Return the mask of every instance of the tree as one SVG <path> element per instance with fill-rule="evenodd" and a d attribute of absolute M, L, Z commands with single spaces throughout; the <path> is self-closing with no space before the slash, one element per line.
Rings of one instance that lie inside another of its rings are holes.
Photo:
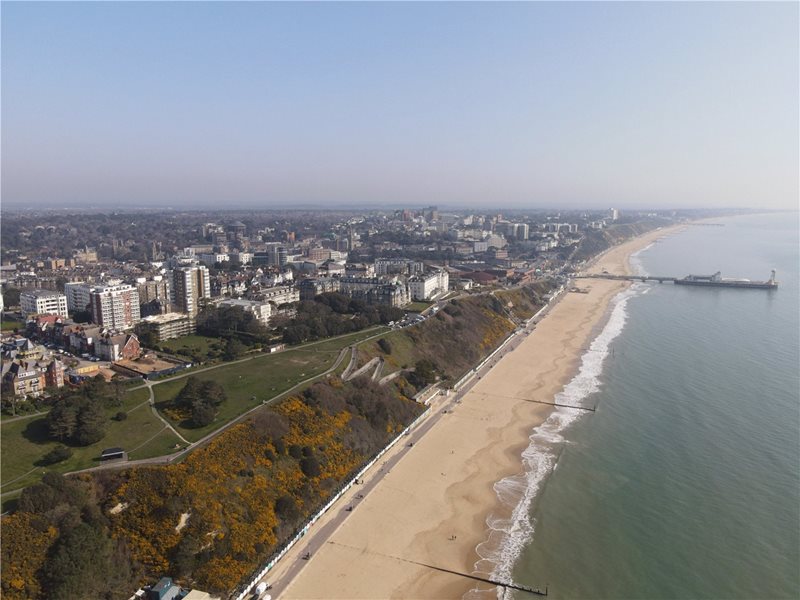
<path fill-rule="evenodd" d="M 111 541 L 98 529 L 86 524 L 80 524 L 60 539 L 52 556 L 47 560 L 43 569 L 47 583 L 48 598 L 55 600 L 70 600 L 76 598 L 98 598 L 105 595 L 107 584 L 107 575 L 110 569 Z"/>
<path fill-rule="evenodd" d="M 312 456 L 303 458 L 300 462 L 300 466 L 303 473 L 309 478 L 314 477 L 318 477 L 321 472 L 320 466 L 318 460 Z"/>
<path fill-rule="evenodd" d="M 203 427 L 212 423 L 216 417 L 217 412 L 215 408 L 212 404 L 205 402 L 198 402 L 193 406 L 191 419 L 195 426 L 199 427 Z"/>
<path fill-rule="evenodd" d="M 60 441 L 66 441 L 71 439 L 75 432 L 77 425 L 78 410 L 76 406 L 70 402 L 68 398 L 62 398 L 56 402 L 47 417 L 48 430 L 51 437 Z"/>
<path fill-rule="evenodd" d="M 436 381 L 436 367 L 433 362 L 427 359 L 422 359 L 416 362 L 414 371 L 409 378 L 414 385 L 418 387 L 427 385 Z"/>
<path fill-rule="evenodd" d="M 189 414 L 194 425 L 200 427 L 208 425 L 213 422 L 218 412 L 216 407 L 223 403 L 227 398 L 224 388 L 216 382 L 208 380 L 202 381 L 191 375 L 172 403 L 175 407 Z"/>
<path fill-rule="evenodd" d="M 390 341 L 385 338 L 381 338 L 378 342 L 378 346 L 380 347 L 381 351 L 388 355 L 392 354 L 392 347 Z"/>
<path fill-rule="evenodd" d="M 71 457 L 73 453 L 71 449 L 60 444 L 51 450 L 40 460 L 43 465 L 51 465 L 65 460 Z"/>
<path fill-rule="evenodd" d="M 60 441 L 66 441 L 83 446 L 90 445 L 102 439 L 105 435 L 105 428 L 107 421 L 107 417 L 98 399 L 76 396 L 68 396 L 58 400 L 47 416 L 48 427 L 51 437 Z"/>
<path fill-rule="evenodd" d="M 215 406 L 219 406 L 228 398 L 224 389 L 219 383 L 211 380 L 203 381 L 201 388 L 201 397 Z"/>
<path fill-rule="evenodd" d="M 227 341 L 225 350 L 223 356 L 225 360 L 233 360 L 237 358 L 243 354 L 246 350 L 246 346 L 242 342 L 235 338 L 229 338 Z"/>
<path fill-rule="evenodd" d="M 20 296 L 21 290 L 13 287 L 7 287 L 2 292 L 3 299 L 4 305 L 9 307 L 14 306 L 18 306 L 20 301 Z"/>
<path fill-rule="evenodd" d="M 76 430 L 72 439 L 76 443 L 82 446 L 90 445 L 99 441 L 105 436 L 105 428 L 107 421 L 107 417 L 103 409 L 97 401 L 88 400 L 83 403 L 78 414 Z"/>
<path fill-rule="evenodd" d="M 300 516 L 300 512 L 298 508 L 295 500 L 292 496 L 285 494 L 278 498 L 275 503 L 275 513 L 281 518 L 286 521 L 292 522 Z"/>
<path fill-rule="evenodd" d="M 173 401 L 173 405 L 178 408 L 190 410 L 195 402 L 201 399 L 202 385 L 199 379 L 194 376 L 189 376 L 184 386 Z"/>

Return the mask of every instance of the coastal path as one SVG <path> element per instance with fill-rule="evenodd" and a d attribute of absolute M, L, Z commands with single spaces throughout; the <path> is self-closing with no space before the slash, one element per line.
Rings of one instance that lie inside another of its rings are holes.
<path fill-rule="evenodd" d="M 365 475 L 361 484 L 352 486 L 337 503 L 339 507 L 334 507 L 324 515 L 311 527 L 301 543 L 295 545 L 261 581 L 271 583 L 270 595 L 277 600 L 286 592 L 294 580 L 302 571 L 305 566 L 314 560 L 314 555 L 326 544 L 331 542 L 331 538 L 352 513 L 356 511 L 361 504 L 368 502 L 370 493 L 403 458 L 408 453 L 414 451 L 414 446 L 441 420 L 457 409 L 462 397 L 472 390 L 473 386 L 496 364 L 497 360 L 487 362 L 470 377 L 459 390 L 449 395 L 438 394 L 432 399 L 428 413 L 409 433 L 403 443 L 399 443 L 386 454 L 384 459 L 372 467 Z M 504 353 L 512 350 L 521 339 L 522 331 L 517 333 L 511 337 L 520 337 L 504 349 Z M 302 557 L 310 553 L 310 558 L 306 560 Z M 469 574 L 455 574 L 460 576 Z"/>

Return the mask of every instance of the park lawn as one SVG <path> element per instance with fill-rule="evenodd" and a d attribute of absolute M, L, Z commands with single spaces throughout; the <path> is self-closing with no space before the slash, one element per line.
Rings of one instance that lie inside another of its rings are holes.
<path fill-rule="evenodd" d="M 222 338 L 197 335 L 188 335 L 160 342 L 158 345 L 166 351 L 181 356 L 178 351 L 182 349 L 188 350 L 190 356 L 196 354 L 205 357 L 209 357 L 210 353 L 216 355 L 216 351 L 210 347 L 214 344 L 220 344 L 224 350 L 225 342 Z"/>
<path fill-rule="evenodd" d="M 172 420 L 164 411 L 185 385 L 185 377 L 154 384 L 153 388 L 157 407 L 163 416 L 169 420 L 182 436 L 191 441 L 197 441 L 248 410 L 274 398 L 307 379 L 318 376 L 328 370 L 334 363 L 341 349 L 389 329 L 381 327 L 302 346 L 272 354 L 262 354 L 248 360 L 226 364 L 203 372 L 195 373 L 199 380 L 212 380 L 220 384 L 226 392 L 228 398 L 219 408 L 219 413 L 213 424 L 200 428 L 191 427 L 187 421 Z"/>
<path fill-rule="evenodd" d="M 123 409 L 128 410 L 133 407 L 146 401 L 149 399 L 149 390 L 145 387 L 127 391 L 123 401 Z"/>
<path fill-rule="evenodd" d="M 415 301 L 403 307 L 406 312 L 421 312 L 429 308 L 432 304 L 431 302 Z"/>
<path fill-rule="evenodd" d="M 149 399 L 149 391 L 145 388 L 140 388 L 127 392 L 123 402 L 123 407 L 116 409 L 117 411 L 122 410 L 127 410 Z M 15 418 L 15 415 L 3 413 L 0 416 L 0 422 L 10 420 Z M 44 416 L 49 410 L 48 406 L 39 411 Z M 20 414 L 19 416 L 25 416 L 25 414 Z M 21 401 L 18 406 L 23 403 Z"/>
<path fill-rule="evenodd" d="M 227 395 L 227 400 L 220 405 L 217 419 L 207 427 L 197 428 L 189 426 L 187 422 L 170 420 L 179 432 L 189 441 L 196 441 L 244 412 L 289 389 L 303 380 L 320 374 L 329 368 L 335 360 L 336 354 L 324 352 L 316 352 L 310 349 L 298 349 L 284 352 L 271 356 L 269 361 L 256 359 L 227 365 L 209 371 L 197 373 L 196 377 L 200 380 L 213 380 L 223 387 Z M 158 408 L 162 409 L 176 397 L 185 384 L 187 378 L 180 378 L 153 387 Z M 163 417 L 169 418 L 162 410 Z"/>
<path fill-rule="evenodd" d="M 309 347 L 321 352 L 328 351 L 338 352 L 342 348 L 383 333 L 391 331 L 391 329 L 385 326 L 379 326 L 338 337 L 309 344 L 302 347 Z"/>
<path fill-rule="evenodd" d="M 180 449 L 185 448 L 186 444 L 177 438 L 177 436 L 168 428 L 165 425 L 162 430 L 156 434 L 137 448 L 133 449 L 128 454 L 129 460 L 139 460 L 172 454 Z"/>
<path fill-rule="evenodd" d="M 59 443 L 48 438 L 45 416 L 11 422 L 5 422 L 0 425 L 0 449 L 3 453 L 0 457 L 2 492 L 7 492 L 36 483 L 46 471 L 68 472 L 98 466 L 101 450 L 115 445 L 127 450 L 136 448 L 146 442 L 164 428 L 164 424 L 154 415 L 147 404 L 142 404 L 140 390 L 135 390 L 133 394 L 125 398 L 121 407 L 114 407 L 105 409 L 110 418 L 120 411 L 128 411 L 128 418 L 123 421 L 109 420 L 104 438 L 95 444 L 84 447 L 72 447 L 73 456 L 63 462 L 45 467 L 34 464 Z M 172 445 L 181 441 L 170 432 Z"/>

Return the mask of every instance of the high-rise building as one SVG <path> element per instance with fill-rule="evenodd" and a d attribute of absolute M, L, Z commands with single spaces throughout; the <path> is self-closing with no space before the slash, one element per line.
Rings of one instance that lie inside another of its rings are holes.
<path fill-rule="evenodd" d="M 132 328 L 140 319 L 139 295 L 135 287 L 127 284 L 103 285 L 93 288 L 90 294 L 90 305 L 93 323 L 112 329 L 121 330 Z"/>
<path fill-rule="evenodd" d="M 157 299 L 162 301 L 168 305 L 170 298 L 170 290 L 169 281 L 160 275 L 156 275 L 150 280 L 143 278 L 136 279 L 136 288 L 139 295 L 139 300 L 140 304 L 145 304 Z"/>
<path fill-rule="evenodd" d="M 64 292 L 66 296 L 68 310 L 73 313 L 78 311 L 83 312 L 89 310 L 90 298 L 90 293 L 95 286 L 84 282 L 66 282 L 64 288 Z"/>
<path fill-rule="evenodd" d="M 199 311 L 199 302 L 201 298 L 211 298 L 210 278 L 208 269 L 201 265 L 172 269 L 172 284 L 173 306 L 175 310 L 195 316 Z"/>
<path fill-rule="evenodd" d="M 64 318 L 68 318 L 67 298 L 64 294 L 54 291 L 42 289 L 37 289 L 33 290 L 26 290 L 20 294 L 20 306 L 22 311 L 25 315 L 38 314 L 56 314 Z"/>

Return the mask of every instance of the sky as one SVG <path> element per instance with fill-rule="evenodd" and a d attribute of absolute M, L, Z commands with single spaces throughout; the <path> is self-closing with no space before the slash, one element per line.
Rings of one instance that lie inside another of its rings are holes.
<path fill-rule="evenodd" d="M 523 208 L 575 208 L 798 207 L 800 122 L 798 3 L 320 3 L 2 2 L 2 202 L 5 207 L 97 206 L 198 208 L 404 206 L 424 205 Z"/>

